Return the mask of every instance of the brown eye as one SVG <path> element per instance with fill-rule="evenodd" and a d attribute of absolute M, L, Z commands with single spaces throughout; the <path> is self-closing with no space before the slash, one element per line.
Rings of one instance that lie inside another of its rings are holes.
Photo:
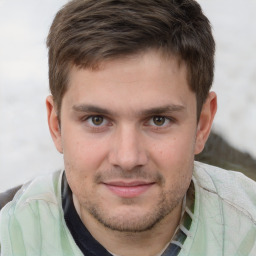
<path fill-rule="evenodd" d="M 94 124 L 92 125 L 99 126 L 104 122 L 104 118 L 101 116 L 92 116 L 91 118 L 91 122 Z"/>
<path fill-rule="evenodd" d="M 161 126 L 165 124 L 166 120 L 166 118 L 161 116 L 156 116 L 154 117 L 153 118 L 153 123 L 157 126 Z"/>

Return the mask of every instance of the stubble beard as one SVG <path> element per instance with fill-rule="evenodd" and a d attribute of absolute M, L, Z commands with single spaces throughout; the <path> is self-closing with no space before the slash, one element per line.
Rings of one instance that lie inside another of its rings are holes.
<path fill-rule="evenodd" d="M 84 206 L 87 212 L 101 224 L 108 229 L 115 231 L 129 233 L 133 233 L 144 232 L 152 229 L 168 215 L 172 213 L 172 212 L 182 200 L 184 196 L 179 196 L 178 198 L 173 195 L 168 199 L 167 193 L 162 193 L 162 194 L 158 202 L 153 209 L 139 216 L 134 212 L 126 212 L 121 215 L 108 216 L 112 214 L 106 214 L 106 210 L 105 212 L 100 205 L 94 202 L 90 201 L 85 202 Z M 132 205 L 133 201 L 132 199 L 124 201 L 126 205 Z M 109 213 L 111 213 L 111 209 L 108 209 Z M 175 200 L 172 199 L 175 198 Z"/>
<path fill-rule="evenodd" d="M 132 207 L 138 203 L 136 198 L 129 199 L 125 198 L 121 199 L 121 204 L 127 206 L 126 211 L 122 211 L 121 213 L 114 213 L 115 209 L 106 209 L 106 207 L 102 206 L 100 201 L 93 200 L 90 196 L 83 201 L 82 208 L 101 224 L 105 227 L 113 231 L 116 231 L 130 233 L 144 232 L 152 229 L 168 215 L 172 213 L 173 211 L 181 202 L 187 190 L 186 183 L 183 181 L 168 190 L 164 190 L 165 181 L 163 176 L 159 173 L 150 174 L 140 169 L 129 173 L 121 171 L 121 175 L 116 172 L 103 172 L 95 176 L 94 182 L 97 184 L 106 179 L 115 177 L 130 178 L 147 178 L 156 181 L 157 186 L 161 189 L 156 202 L 150 209 L 142 213 L 136 213 L 136 208 Z M 129 206 L 131 207 L 129 211 Z"/>
<path fill-rule="evenodd" d="M 127 206 L 125 211 L 121 211 L 121 213 L 117 213 L 109 207 L 102 205 L 102 198 L 95 200 L 94 194 L 96 190 L 92 189 L 88 195 L 83 194 L 85 184 L 74 180 L 74 176 L 72 176 L 74 170 L 71 165 L 66 164 L 67 176 L 70 186 L 74 181 L 74 184 L 80 184 L 80 186 L 71 186 L 72 192 L 75 193 L 80 205 L 81 217 L 86 227 L 86 220 L 85 215 L 89 214 L 94 219 L 100 224 L 113 231 L 126 233 L 127 235 L 147 231 L 152 229 L 166 217 L 173 212 L 174 209 L 181 203 L 188 188 L 191 180 L 189 177 L 181 177 L 178 182 L 168 189 L 165 189 L 165 179 L 160 172 L 148 172 L 150 171 L 139 168 L 129 172 L 119 169 L 105 170 L 101 171 L 95 175 L 93 183 L 96 185 L 112 178 L 131 179 L 139 179 L 141 178 L 146 180 L 155 181 L 160 188 L 158 198 L 149 210 L 145 211 L 141 214 L 137 214 L 133 206 L 137 204 L 136 198 L 127 199 L 127 198 L 120 199 L 123 205 Z M 129 209 L 129 205 L 132 207 Z"/>

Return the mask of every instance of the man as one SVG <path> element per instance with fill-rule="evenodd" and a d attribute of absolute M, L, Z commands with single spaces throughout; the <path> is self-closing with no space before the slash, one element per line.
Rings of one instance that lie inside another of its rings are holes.
<path fill-rule="evenodd" d="M 214 43 L 209 22 L 196 2 L 192 0 L 177 1 L 171 0 L 72 0 L 58 12 L 51 27 L 47 42 L 49 50 L 49 75 L 51 94 L 46 100 L 49 127 L 56 148 L 64 156 L 65 170 L 27 183 L 2 210 L 0 220 L 0 238 L 3 256 L 39 255 L 120 255 L 124 256 L 187 255 L 255 255 L 256 221 L 255 199 L 256 187 L 254 182 L 244 176 L 193 161 L 194 156 L 202 151 L 210 131 L 217 105 L 215 92 L 209 92 L 213 78 L 214 54 Z"/>

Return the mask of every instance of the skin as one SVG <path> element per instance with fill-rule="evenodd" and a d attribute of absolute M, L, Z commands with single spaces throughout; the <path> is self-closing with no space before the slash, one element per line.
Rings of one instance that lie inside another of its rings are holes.
<path fill-rule="evenodd" d="M 180 219 L 182 201 L 191 181 L 193 167 L 194 155 L 201 152 L 208 137 L 217 106 L 215 93 L 211 92 L 202 109 L 199 122 L 197 124 L 196 101 L 196 95 L 189 88 L 186 78 L 187 71 L 184 63 L 179 63 L 175 57 L 164 58 L 159 52 L 151 50 L 145 53 L 120 59 L 115 59 L 101 63 L 99 69 L 93 70 L 74 67 L 70 70 L 69 87 L 63 98 L 59 125 L 52 96 L 47 97 L 48 120 L 51 134 L 58 151 L 63 153 L 67 179 L 72 191 L 76 209 L 81 219 L 93 236 L 107 249 L 115 254 L 127 256 L 132 255 L 154 255 L 160 252 L 172 237 Z"/>

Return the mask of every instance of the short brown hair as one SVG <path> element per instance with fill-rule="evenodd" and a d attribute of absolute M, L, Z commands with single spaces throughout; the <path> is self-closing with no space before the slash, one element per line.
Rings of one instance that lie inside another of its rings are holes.
<path fill-rule="evenodd" d="M 118 58 L 137 53 L 150 49 L 159 49 L 166 55 L 173 54 L 186 63 L 188 83 L 192 91 L 196 93 L 197 103 L 197 112 L 199 117 L 202 106 L 208 95 L 213 79 L 215 45 L 209 21 L 203 13 L 199 4 L 193 0 L 72 0 L 63 7 L 56 15 L 51 27 L 47 40 L 47 45 L 49 49 L 49 78 L 50 88 L 59 115 L 62 99 L 68 87 L 68 76 L 70 68 L 74 65 L 83 68 L 94 68 L 101 62 L 108 59 Z"/>

